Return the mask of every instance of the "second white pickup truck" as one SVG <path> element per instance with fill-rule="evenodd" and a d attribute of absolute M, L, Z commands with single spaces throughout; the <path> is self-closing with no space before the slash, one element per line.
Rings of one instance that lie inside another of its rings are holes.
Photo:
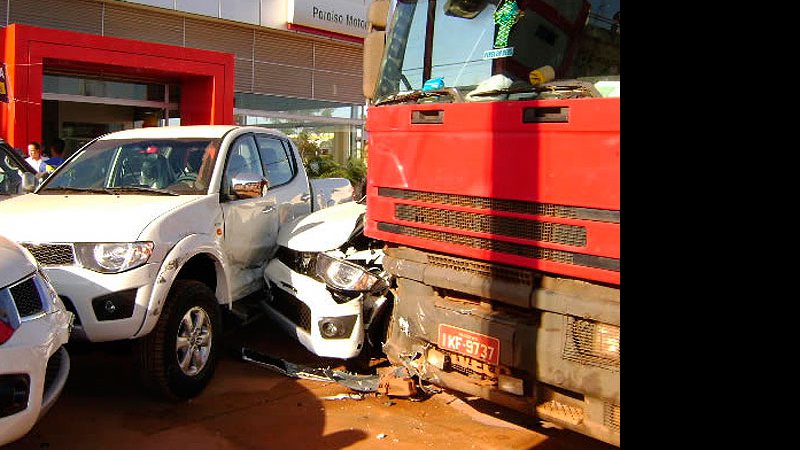
<path fill-rule="evenodd" d="M 189 398 L 198 394 L 212 378 L 219 349 L 222 307 L 236 312 L 237 301 L 265 287 L 264 268 L 276 251 L 276 239 L 282 224 L 332 204 L 352 200 L 352 187 L 346 179 L 308 180 L 296 146 L 281 132 L 258 127 L 222 126 L 185 126 L 126 130 L 101 136 L 76 152 L 33 193 L 0 202 L 0 233 L 26 247 L 43 267 L 64 303 L 76 314 L 75 335 L 95 342 L 136 338 L 137 360 L 144 383 L 168 398 Z"/>

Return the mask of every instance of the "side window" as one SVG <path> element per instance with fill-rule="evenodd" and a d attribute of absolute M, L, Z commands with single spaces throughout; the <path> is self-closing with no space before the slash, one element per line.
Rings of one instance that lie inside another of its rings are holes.
<path fill-rule="evenodd" d="M 228 193 L 232 193 L 232 179 L 237 175 L 241 173 L 249 173 L 253 174 L 264 175 L 261 165 L 260 159 L 255 141 L 252 135 L 240 136 L 231 146 L 226 165 L 223 188 L 224 192 Z"/>
<path fill-rule="evenodd" d="M 260 134 L 256 136 L 264 171 L 270 183 L 270 187 L 278 186 L 287 183 L 293 178 L 296 173 L 296 169 L 290 149 L 289 144 L 278 138 Z"/>

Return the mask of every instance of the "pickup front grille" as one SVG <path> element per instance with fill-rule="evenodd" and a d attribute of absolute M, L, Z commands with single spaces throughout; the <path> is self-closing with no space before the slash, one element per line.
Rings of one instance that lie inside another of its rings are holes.
<path fill-rule="evenodd" d="M 44 385 L 44 390 L 45 396 L 49 393 L 60 372 L 63 358 L 63 348 L 59 348 L 47 361 Z"/>
<path fill-rule="evenodd" d="M 72 245 L 66 244 L 43 244 L 21 243 L 21 245 L 29 251 L 40 265 L 47 266 L 73 265 L 75 261 L 74 253 Z"/>
<path fill-rule="evenodd" d="M 311 327 L 311 314 L 310 309 L 307 305 L 288 293 L 277 287 L 272 287 L 271 291 L 273 295 L 270 305 L 281 314 L 293 323 L 306 331 L 310 333 Z"/>
<path fill-rule="evenodd" d="M 293 250 L 283 246 L 279 246 L 275 257 L 292 270 L 301 274 L 309 276 L 313 278 L 318 278 L 316 272 L 316 264 L 317 252 L 301 252 Z"/>
<path fill-rule="evenodd" d="M 10 288 L 9 290 L 16 306 L 20 318 L 28 317 L 43 312 L 42 300 L 34 282 L 33 277 Z"/>

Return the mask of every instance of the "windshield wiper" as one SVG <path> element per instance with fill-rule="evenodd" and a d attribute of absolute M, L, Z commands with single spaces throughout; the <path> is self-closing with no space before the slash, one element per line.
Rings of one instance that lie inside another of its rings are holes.
<path fill-rule="evenodd" d="M 507 95 L 521 93 L 531 93 L 535 92 L 540 95 L 563 98 L 600 97 L 602 96 L 593 83 L 579 80 L 560 80 L 534 85 L 523 82 L 515 82 L 509 87 L 478 92 L 469 92 L 468 97 Z"/>
<path fill-rule="evenodd" d="M 415 102 L 422 98 L 430 97 L 449 96 L 456 102 L 462 102 L 463 100 L 461 94 L 454 87 L 447 87 L 443 88 L 424 91 L 420 90 L 399 93 L 391 95 L 376 102 L 375 105 L 395 103 L 402 103 L 411 101 Z"/>
<path fill-rule="evenodd" d="M 153 188 L 141 186 L 122 186 L 118 187 L 110 187 L 105 189 L 110 193 L 115 194 L 125 192 L 131 192 L 146 193 L 160 195 L 167 195 L 176 196 L 181 195 L 164 189 Z"/>
<path fill-rule="evenodd" d="M 92 188 L 70 187 L 46 187 L 36 193 L 40 193 L 42 194 L 46 193 L 69 192 L 94 193 L 113 195 L 113 193 L 104 188 Z"/>

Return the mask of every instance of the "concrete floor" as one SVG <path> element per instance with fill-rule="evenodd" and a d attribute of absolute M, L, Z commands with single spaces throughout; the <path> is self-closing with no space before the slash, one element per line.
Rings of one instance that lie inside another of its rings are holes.
<path fill-rule="evenodd" d="M 324 398 L 353 392 L 339 384 L 290 378 L 238 358 L 235 351 L 242 345 L 301 364 L 340 367 L 341 361 L 318 358 L 275 329 L 268 320 L 262 319 L 226 335 L 227 350 L 221 359 L 215 377 L 203 393 L 190 401 L 173 403 L 152 397 L 142 391 L 134 375 L 131 347 L 128 342 L 96 344 L 70 343 L 68 347 L 72 357 L 72 369 L 64 392 L 52 409 L 26 436 L 3 450 L 55 449 L 59 450 L 130 449 L 198 450 L 213 449 L 417 449 L 421 448 L 574 450 L 609 449 L 617 448 L 568 431 L 542 428 L 536 421 L 513 415 L 484 402 L 442 393 L 420 401 L 369 395 L 362 400 Z"/>

